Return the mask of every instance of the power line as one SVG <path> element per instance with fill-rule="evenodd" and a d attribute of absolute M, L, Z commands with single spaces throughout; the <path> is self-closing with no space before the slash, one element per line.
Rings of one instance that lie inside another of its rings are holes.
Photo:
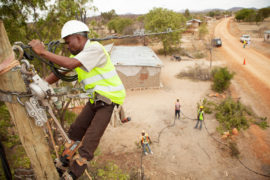
<path fill-rule="evenodd" d="M 263 174 L 256 171 L 248 167 L 241 161 L 239 157 L 237 157 L 237 159 L 241 165 L 247 169 L 248 170 L 258 175 L 266 177 L 270 177 L 270 175 Z M 203 121 L 205 128 L 209 136 L 211 137 L 217 142 L 229 148 L 230 149 L 231 149 L 229 145 L 218 140 L 211 135 L 208 130 L 204 121 Z"/>
<path fill-rule="evenodd" d="M 139 33 L 132 35 L 116 36 L 109 36 L 102 38 L 92 38 L 89 40 L 96 41 L 102 41 L 114 39 L 122 39 L 131 38 L 140 37 L 151 36 L 155 35 L 168 34 L 170 33 L 182 31 L 184 28 L 177 29 L 173 30 L 170 28 L 166 29 L 168 30 L 162 32 L 146 33 L 142 32 L 144 33 Z"/>

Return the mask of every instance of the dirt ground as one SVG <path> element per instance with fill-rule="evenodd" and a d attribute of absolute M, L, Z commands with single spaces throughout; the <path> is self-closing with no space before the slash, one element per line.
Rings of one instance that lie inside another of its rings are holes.
<path fill-rule="evenodd" d="M 132 117 L 132 121 L 116 128 L 109 126 L 105 133 L 100 146 L 103 156 L 106 161 L 113 161 L 122 168 L 128 170 L 132 169 L 136 170 L 140 169 L 140 165 L 141 151 L 136 144 L 139 140 L 142 129 L 146 130 L 154 141 L 158 141 L 158 132 L 166 126 L 173 123 L 174 117 L 174 101 L 179 98 L 182 106 L 181 110 L 187 116 L 193 118 L 196 116 L 196 106 L 206 95 L 210 93 L 210 82 L 201 82 L 174 78 L 177 73 L 186 69 L 190 66 L 194 66 L 194 63 L 201 63 L 207 66 L 203 60 L 197 61 L 190 61 L 174 62 L 170 61 L 168 57 L 161 56 L 164 66 L 162 73 L 163 88 L 154 90 L 134 91 L 127 91 L 127 98 L 125 102 L 125 108 L 127 109 L 128 115 Z M 231 158 L 227 149 L 221 146 L 210 137 L 204 127 L 201 131 L 194 128 L 196 121 L 185 119 L 182 116 L 181 120 L 177 120 L 175 126 L 167 129 L 162 133 L 159 143 L 154 143 L 151 145 L 154 155 L 143 156 L 143 164 L 145 176 L 150 179 L 214 179 L 264 179 L 248 171 L 239 164 L 236 159 Z M 211 134 L 220 138 L 215 129 L 217 125 L 217 123 L 213 116 L 207 116 L 205 122 Z M 253 168 L 261 170 L 261 162 L 255 159 L 248 163 Z"/>
<path fill-rule="evenodd" d="M 169 57 L 159 56 L 164 65 L 161 75 L 162 88 L 158 89 L 135 91 L 128 90 L 126 99 L 124 104 L 127 114 L 133 120 L 115 128 L 111 126 L 108 127 L 100 143 L 100 149 L 102 153 L 101 160 L 112 161 L 126 171 L 136 170 L 140 170 L 141 156 L 141 150 L 137 145 L 140 139 L 140 134 L 143 129 L 149 134 L 153 141 L 158 141 L 158 137 L 160 130 L 174 122 L 174 103 L 177 98 L 180 98 L 181 107 L 181 111 L 187 116 L 195 119 L 197 111 L 197 103 L 203 100 L 211 92 L 210 87 L 210 82 L 194 81 L 186 79 L 177 79 L 175 75 L 198 62 L 203 66 L 209 66 L 209 62 L 204 60 L 187 60 L 179 62 L 171 61 Z M 182 115 L 180 120 L 176 120 L 175 126 L 166 129 L 161 135 L 158 143 L 151 144 L 151 148 L 154 153 L 153 155 L 143 156 L 142 165 L 146 179 L 169 180 L 182 180 L 186 179 L 195 180 L 199 179 L 201 180 L 232 179 L 263 180 L 267 178 L 253 173 L 244 168 L 236 159 L 231 157 L 228 148 L 219 144 L 210 137 L 205 128 L 201 130 L 194 129 L 196 121 L 185 118 Z M 221 34 L 224 30 L 221 28 L 227 28 L 227 19 L 218 23 L 215 33 L 221 37 L 223 41 L 223 47 L 214 51 L 215 59 L 214 63 L 220 65 L 218 59 L 225 63 L 237 73 L 231 89 L 235 97 L 241 97 L 241 101 L 246 104 L 252 106 L 254 111 L 259 115 L 270 117 L 268 112 L 270 105 L 269 59 L 251 48 L 243 49 L 237 38 L 229 34 Z M 269 131 L 264 131 L 254 125 L 244 132 L 240 132 L 240 135 L 236 139 L 240 152 L 240 159 L 250 168 L 264 174 L 269 174 L 270 168 L 270 142 Z M 210 134 L 220 140 L 220 135 L 216 132 L 217 122 L 213 115 L 206 115 L 205 122 Z M 247 61 L 246 67 L 241 64 L 244 56 L 240 54 L 244 54 Z M 237 51 L 236 53 L 227 47 L 229 46 Z M 232 51 L 230 54 L 226 51 Z"/>

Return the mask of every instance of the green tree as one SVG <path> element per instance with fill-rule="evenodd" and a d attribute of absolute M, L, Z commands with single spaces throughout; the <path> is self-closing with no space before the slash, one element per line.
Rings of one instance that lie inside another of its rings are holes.
<path fill-rule="evenodd" d="M 204 38 L 207 33 L 208 35 L 208 30 L 207 25 L 208 24 L 204 23 L 200 25 L 199 30 L 199 38 L 202 39 Z"/>
<path fill-rule="evenodd" d="M 122 18 L 118 17 L 118 18 L 113 19 L 110 21 L 109 21 L 107 25 L 109 30 L 111 30 L 109 31 L 113 30 L 117 33 L 118 33 L 122 34 L 124 30 L 124 29 L 133 24 L 133 21 L 131 19 L 127 18 Z"/>
<path fill-rule="evenodd" d="M 1 0 L 0 3 L 1 4 L 0 11 L 0 18 L 3 20 L 9 39 L 12 45 L 16 41 L 21 41 L 26 44 L 32 39 L 39 39 L 44 42 L 47 43 L 52 40 L 60 38 L 61 29 L 64 23 L 69 20 L 73 19 L 77 19 L 85 22 L 86 18 L 86 11 L 91 10 L 95 11 L 96 7 L 92 6 L 91 4 L 94 0 L 78 0 L 74 1 L 68 0 L 56 0 L 54 4 L 50 5 L 48 4 L 49 0 L 37 0 L 29 1 L 19 0 L 15 1 Z M 32 62 L 39 73 L 43 76 L 50 72 L 44 63 L 39 63 L 41 62 L 36 60 Z"/>
<path fill-rule="evenodd" d="M 179 14 L 171 10 L 166 9 L 162 8 L 155 8 L 149 11 L 145 16 L 144 22 L 145 24 L 145 29 L 149 31 L 156 32 L 162 32 L 166 31 L 170 28 L 172 30 L 183 28 L 185 25 L 185 17 L 181 14 Z M 173 47 L 180 43 L 181 34 L 180 30 L 176 32 L 172 32 L 167 34 L 157 35 L 156 37 L 162 42 L 163 46 L 163 50 L 165 54 L 165 55 L 172 52 L 173 51 Z"/>
<path fill-rule="evenodd" d="M 113 8 L 112 10 L 111 10 L 107 12 L 101 12 L 101 16 L 103 20 L 102 20 L 104 24 L 113 19 L 117 17 L 118 17 L 118 16 Z"/>
<path fill-rule="evenodd" d="M 268 8 L 262 8 L 258 10 L 256 17 L 256 22 L 264 21 L 264 19 L 270 16 L 270 7 L 266 7 Z"/>
<path fill-rule="evenodd" d="M 215 12 L 213 11 L 211 11 L 207 13 L 208 16 L 213 17 L 215 16 Z"/>
<path fill-rule="evenodd" d="M 242 21 L 251 22 L 256 20 L 256 14 L 255 10 L 251 9 L 243 9 L 239 11 L 238 11 L 235 16 L 235 19 L 238 21 Z"/>
<path fill-rule="evenodd" d="M 190 18 L 190 14 L 189 9 L 186 9 L 184 13 L 185 18 L 189 19 Z"/>
<path fill-rule="evenodd" d="M 31 32 L 31 26 L 26 22 L 28 22 L 32 19 L 34 20 L 39 18 L 39 13 L 37 12 L 42 11 L 47 9 L 46 5 L 45 0 L 39 0 L 27 1 L 21 0 L 13 1 L 5 0 L 1 0 L 0 3 L 1 4 L 0 9 L 0 19 L 2 19 L 4 23 L 10 42 L 12 43 L 16 41 L 25 41 L 27 38 L 28 40 L 33 36 L 33 32 Z"/>

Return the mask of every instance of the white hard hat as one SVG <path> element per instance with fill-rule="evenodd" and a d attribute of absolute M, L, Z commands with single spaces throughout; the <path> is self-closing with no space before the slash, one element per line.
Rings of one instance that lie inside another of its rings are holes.
<path fill-rule="evenodd" d="M 64 38 L 70 35 L 81 32 L 89 32 L 89 30 L 88 26 L 84 23 L 80 21 L 76 20 L 71 20 L 67 22 L 66 22 L 63 27 L 61 33 L 61 38 Z"/>

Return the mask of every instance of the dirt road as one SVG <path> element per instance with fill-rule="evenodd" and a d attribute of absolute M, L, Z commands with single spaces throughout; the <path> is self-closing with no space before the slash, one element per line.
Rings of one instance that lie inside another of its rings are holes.
<path fill-rule="evenodd" d="M 235 37 L 231 35 L 228 29 L 228 23 L 232 19 L 228 18 L 221 21 L 216 27 L 215 32 L 215 36 L 220 36 L 223 42 L 223 46 L 217 50 L 219 54 L 219 59 L 226 61 L 228 65 L 236 74 L 234 82 L 236 86 L 236 91 L 242 98 L 241 100 L 247 104 L 250 104 L 257 114 L 261 116 L 267 116 L 270 120 L 270 58 L 264 55 L 249 47 L 243 48 L 243 44 L 239 40 L 240 37 Z M 246 65 L 243 65 L 244 58 Z"/>

